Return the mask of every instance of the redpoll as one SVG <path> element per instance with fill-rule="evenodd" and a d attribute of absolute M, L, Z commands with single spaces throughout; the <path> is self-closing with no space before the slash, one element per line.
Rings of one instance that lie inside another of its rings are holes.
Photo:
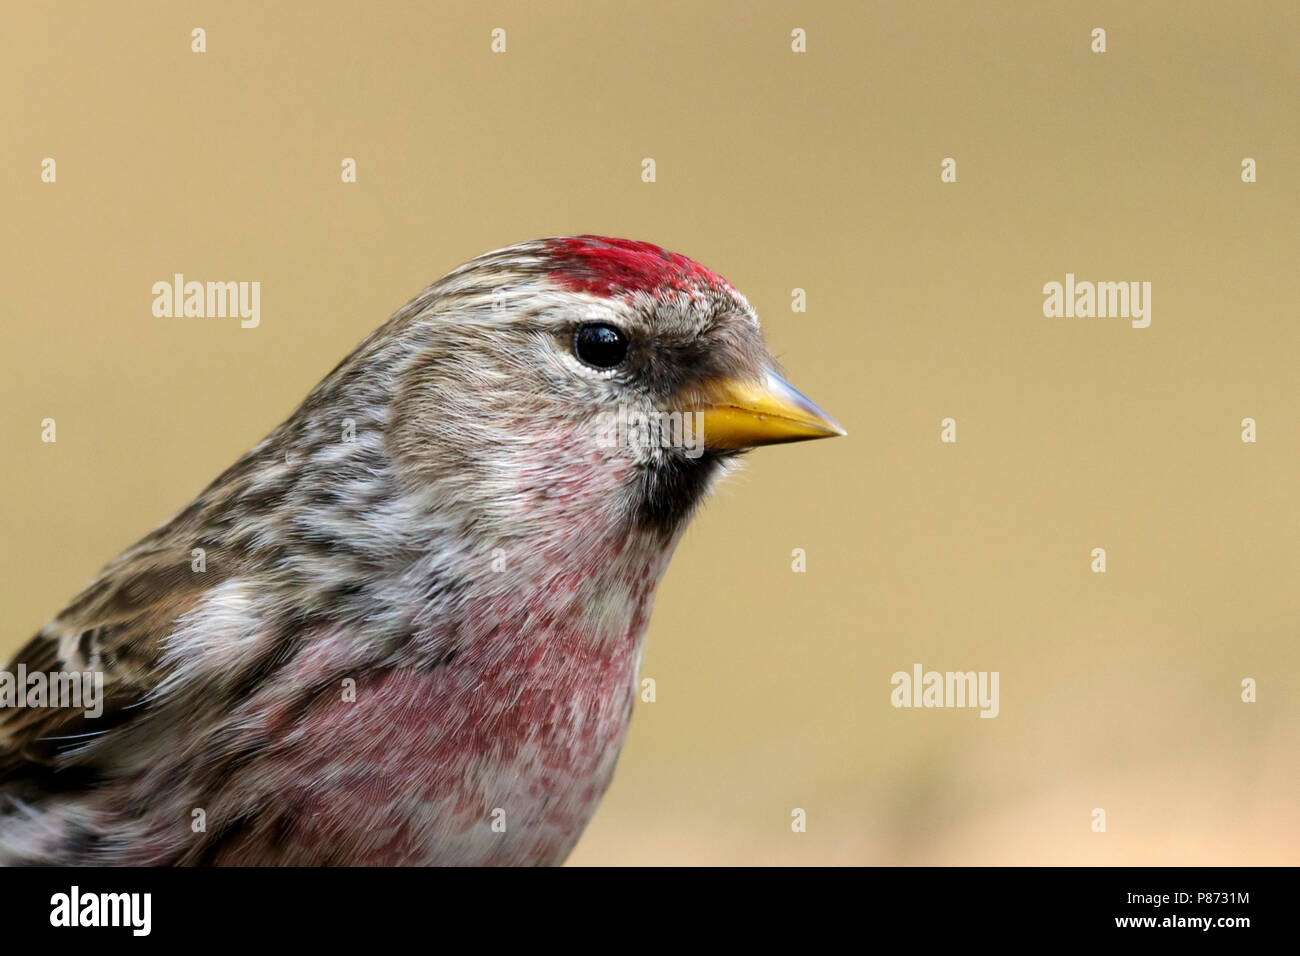
<path fill-rule="evenodd" d="M 529 242 L 479 257 L 431 286 L 371 335 L 311 392 L 299 409 L 172 519 L 124 552 L 21 650 L 7 673 L 103 674 L 102 715 L 60 699 L 43 706 L 0 709 L 0 862 L 92 864 L 553 864 L 565 860 L 610 781 L 629 720 L 652 598 L 682 529 L 710 486 L 742 450 L 757 445 L 844 434 L 839 426 L 777 375 L 750 305 L 725 280 L 690 260 L 645 243 L 585 236 Z"/>

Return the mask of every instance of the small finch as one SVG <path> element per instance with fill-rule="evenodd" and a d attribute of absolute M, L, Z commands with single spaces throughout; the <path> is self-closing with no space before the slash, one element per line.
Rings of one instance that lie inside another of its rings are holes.
<path fill-rule="evenodd" d="M 0 707 L 0 863 L 99 865 L 219 864 L 279 865 L 559 864 L 567 857 L 609 784 L 631 714 L 652 599 L 683 528 L 713 482 L 750 446 L 844 434 L 837 424 L 778 375 L 750 304 L 723 279 L 689 259 L 643 242 L 584 236 L 524 243 L 479 257 L 437 281 L 370 335 L 311 392 L 298 410 L 170 520 L 118 556 L 18 653 L 7 674 L 102 675 L 101 714 L 49 686 L 44 706 Z"/>

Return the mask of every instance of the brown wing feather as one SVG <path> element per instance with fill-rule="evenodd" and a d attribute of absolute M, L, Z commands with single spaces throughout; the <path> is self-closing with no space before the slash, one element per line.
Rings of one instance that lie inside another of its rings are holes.
<path fill-rule="evenodd" d="M 142 554 L 129 553 L 113 563 L 59 615 L 16 653 L 6 669 L 12 675 L 22 663 L 27 673 L 102 671 L 103 675 L 103 714 L 87 719 L 84 707 L 0 708 L 0 782 L 36 769 L 59 765 L 87 737 L 117 726 L 141 712 L 141 705 L 151 689 L 166 676 L 161 655 L 162 643 L 181 616 L 193 607 L 203 592 L 221 580 L 220 575 L 194 575 L 186 565 L 160 567 L 149 552 Z"/>

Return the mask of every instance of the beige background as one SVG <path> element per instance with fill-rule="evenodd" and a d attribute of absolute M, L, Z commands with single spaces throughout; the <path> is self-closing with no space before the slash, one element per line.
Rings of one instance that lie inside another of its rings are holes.
<path fill-rule="evenodd" d="M 1300 6 L 1278 3 L 256 3 L 22 3 L 8 10 L 0 75 L 4 314 L 0 580 L 6 653 L 35 631 L 109 558 L 172 513 L 279 421 L 354 343 L 433 279 L 479 252 L 536 236 L 592 232 L 659 241 L 723 273 L 753 301 L 792 379 L 847 425 L 849 439 L 759 451 L 689 530 L 659 596 L 644 673 L 658 680 L 659 702 L 639 705 L 613 788 L 572 860 L 576 863 L 1300 863 L 1297 601 L 1300 447 L 1297 302 Z M 889 676 L 918 662 L 929 668 L 1001 671 L 1001 715 L 892 709 Z M 193 279 L 262 281 L 262 327 L 243 331 L 234 320 L 154 319 L 150 286 L 180 270 Z M 1042 285 L 1070 271 L 1083 279 L 1152 281 L 1153 324 L 1042 317 Z M 359 183 L 340 183 L 341 157 L 358 159 Z M 489 31 L 507 28 L 508 54 L 489 53 Z M 958 183 L 939 183 L 942 157 L 958 159 Z M 1108 549 L 1109 573 L 1090 574 L 1089 552 Z M 1089 52 L 1092 27 L 1107 28 L 1109 53 Z M 1257 158 L 1259 183 L 1240 182 L 1241 157 Z M 938 442 L 944 416 L 958 420 L 958 444 Z M 1259 703 L 1239 702 L 1245 676 L 1259 680 Z M 1238 438 L 1244 416 L 1259 421 L 1258 445 Z M 191 27 L 206 27 L 208 52 L 190 53 Z M 1108 810 L 1108 833 L 1090 833 L 1091 808 Z M 43 156 L 57 159 L 57 184 L 39 182 Z M 790 52 L 791 28 L 807 29 L 808 53 Z M 791 808 L 808 810 L 808 833 L 791 833 Z M 808 313 L 791 313 L 791 288 L 807 289 Z M 658 183 L 639 181 L 644 156 L 658 160 Z M 57 418 L 57 444 L 39 442 L 45 416 Z M 790 572 L 793 547 L 807 549 L 808 573 Z"/>

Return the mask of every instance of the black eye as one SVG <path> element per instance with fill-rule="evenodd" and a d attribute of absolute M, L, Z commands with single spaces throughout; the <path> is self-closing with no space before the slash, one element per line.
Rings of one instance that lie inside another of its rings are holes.
<path fill-rule="evenodd" d="M 601 369 L 614 368 L 623 362 L 628 352 L 628 340 L 624 333 L 612 325 L 592 323 L 581 326 L 576 330 L 574 340 L 574 353 L 580 360 L 589 365 Z"/>

